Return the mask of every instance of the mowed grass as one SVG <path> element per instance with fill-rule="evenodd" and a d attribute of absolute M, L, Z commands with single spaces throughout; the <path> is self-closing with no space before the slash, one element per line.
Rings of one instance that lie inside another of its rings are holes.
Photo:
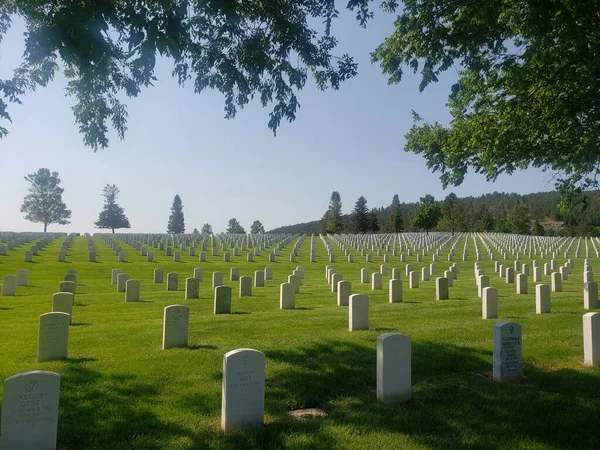
<path fill-rule="evenodd" d="M 336 243 L 332 243 L 338 261 L 330 264 L 352 284 L 352 292 L 370 295 L 370 330 L 348 332 L 348 307 L 338 307 L 325 278 L 325 266 L 329 264 L 324 245 L 316 236 L 317 263 L 309 263 L 310 238 L 305 239 L 295 264 L 288 261 L 293 242 L 282 251 L 276 263 L 268 263 L 268 249 L 248 264 L 245 253 L 226 264 L 221 252 L 203 263 L 183 252 L 179 264 L 154 248 L 155 262 L 150 263 L 129 245 L 122 243 L 128 262 L 121 264 L 105 241 L 95 237 L 98 263 L 89 263 L 85 238 L 77 237 L 63 264 L 56 259 L 63 238 L 57 239 L 40 252 L 34 263 L 23 263 L 25 245 L 0 258 L 0 276 L 27 267 L 30 287 L 19 287 L 16 297 L 0 298 L 0 379 L 29 370 L 50 370 L 61 374 L 58 447 L 62 449 L 259 449 L 271 448 L 326 449 L 420 449 L 424 448 L 517 449 L 600 448 L 596 423 L 600 413 L 600 369 L 583 366 L 582 319 L 582 259 L 578 259 L 562 293 L 552 293 L 552 313 L 535 315 L 535 285 L 529 276 L 529 295 L 515 295 L 515 284 L 507 284 L 494 273 L 493 261 L 484 258 L 482 264 L 494 287 L 499 289 L 499 320 L 511 320 L 523 325 L 524 383 L 516 385 L 492 383 L 492 326 L 498 320 L 483 320 L 473 271 L 474 247 L 469 237 L 469 261 L 458 261 L 461 270 L 447 301 L 435 301 L 435 277 L 410 291 L 400 258 L 391 256 L 382 291 L 371 291 L 370 285 L 360 284 L 360 268 L 377 271 L 384 258 L 373 253 L 369 264 L 355 251 L 355 263 L 348 263 Z M 222 360 L 225 353 L 236 348 L 253 348 L 266 353 L 265 427 L 226 435 L 220 431 Z M 413 399 L 405 404 L 388 406 L 376 401 L 376 338 L 385 332 L 400 332 L 412 338 Z M 78 291 L 70 331 L 68 360 L 36 363 L 39 315 L 51 311 L 51 299 L 68 268 L 78 269 Z M 161 351 L 163 308 L 176 303 L 190 306 L 190 348 Z M 239 266 L 241 275 L 251 275 L 267 266 L 273 267 L 275 277 L 262 288 L 253 288 L 253 297 L 238 298 L 238 283 L 229 281 L 229 268 Z M 226 284 L 233 287 L 233 315 L 213 315 L 212 271 L 224 271 Z M 296 298 L 296 310 L 279 310 L 279 286 L 298 264 L 305 268 L 304 284 Z M 119 268 L 141 282 L 141 302 L 125 304 L 125 295 L 109 282 L 112 268 Z M 387 288 L 392 266 L 401 268 L 405 302 L 389 305 Z M 204 276 L 198 300 L 184 300 L 184 283 L 196 266 L 203 268 Z M 153 284 L 153 268 L 180 274 L 179 292 L 167 292 L 164 284 Z M 301 421 L 287 416 L 290 409 L 322 407 L 329 416 Z M 449 267 L 446 249 L 437 261 L 438 275 Z M 419 264 L 414 256 L 406 258 L 416 270 L 431 262 L 431 253 Z M 462 254 L 463 240 L 455 253 Z"/>

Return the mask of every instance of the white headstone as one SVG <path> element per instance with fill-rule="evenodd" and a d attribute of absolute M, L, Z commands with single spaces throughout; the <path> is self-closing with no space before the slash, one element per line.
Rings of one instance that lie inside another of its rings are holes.
<path fill-rule="evenodd" d="M 163 332 L 162 347 L 163 350 L 176 347 L 188 347 L 189 325 L 189 307 L 182 305 L 172 305 L 164 308 Z"/>
<path fill-rule="evenodd" d="M 228 286 L 222 285 L 216 287 L 214 291 L 214 314 L 231 314 L 231 303 L 232 289 Z"/>
<path fill-rule="evenodd" d="M 545 284 L 537 284 L 536 287 L 536 314 L 550 313 L 550 286 Z"/>
<path fill-rule="evenodd" d="M 187 279 L 186 277 L 184 299 L 195 299 L 199 298 L 200 285 L 200 281 L 196 278 L 191 277 Z"/>
<path fill-rule="evenodd" d="M 16 296 L 16 276 L 12 275 L 4 275 L 1 287 L 1 296 Z"/>
<path fill-rule="evenodd" d="M 226 432 L 242 429 L 262 427 L 264 422 L 265 367 L 265 354 L 259 351 L 251 349 L 237 349 L 224 354 L 223 367 L 222 396 L 222 405 L 221 428 Z"/>
<path fill-rule="evenodd" d="M 358 294 L 354 294 L 349 297 L 349 331 L 368 329 L 369 309 L 368 310 L 369 296 Z"/>
<path fill-rule="evenodd" d="M 3 385 L 2 408 L 2 421 L 0 429 L 0 449 L 4 450 L 21 449 L 56 449 L 60 385 L 60 374 L 46 371 L 31 371 L 19 373 L 5 379 Z"/>
<path fill-rule="evenodd" d="M 497 289 L 492 287 L 486 287 L 482 289 L 482 319 L 489 319 L 498 317 L 498 302 Z"/>
<path fill-rule="evenodd" d="M 280 309 L 295 309 L 295 292 L 296 286 L 292 283 L 282 283 L 280 286 Z"/>
<path fill-rule="evenodd" d="M 600 366 L 600 313 L 593 312 L 591 313 L 587 313 L 583 315 L 583 329 L 584 351 L 584 364 L 591 366 Z"/>
<path fill-rule="evenodd" d="M 130 279 L 126 281 L 126 290 L 125 288 L 126 296 L 126 302 L 139 302 L 140 298 L 140 280 Z"/>
<path fill-rule="evenodd" d="M 495 324 L 493 328 L 493 380 L 501 382 L 520 382 L 523 374 L 522 363 L 522 332 L 520 324 L 512 322 L 502 321 Z"/>
<path fill-rule="evenodd" d="M 252 296 L 252 277 L 248 276 L 243 276 L 239 278 L 239 296 L 241 297 Z"/>
<path fill-rule="evenodd" d="M 69 326 L 71 318 L 69 314 L 61 312 L 53 312 L 40 315 L 38 342 L 37 357 L 38 362 L 62 359 L 68 358 L 68 342 Z"/>
<path fill-rule="evenodd" d="M 409 337 L 398 333 L 387 333 L 377 337 L 377 399 L 385 403 L 399 403 L 407 401 L 411 398 L 411 341 Z"/>
<path fill-rule="evenodd" d="M 349 306 L 349 298 L 351 291 L 351 282 L 346 280 L 338 281 L 337 292 L 337 306 Z"/>

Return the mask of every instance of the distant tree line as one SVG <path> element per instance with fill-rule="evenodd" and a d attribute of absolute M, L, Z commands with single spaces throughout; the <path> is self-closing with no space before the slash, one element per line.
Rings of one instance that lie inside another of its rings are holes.
<path fill-rule="evenodd" d="M 353 211 L 349 214 L 341 214 L 342 203 L 340 193 L 335 190 L 330 197 L 329 207 L 321 220 L 280 227 L 269 231 L 280 233 L 318 234 L 323 233 L 386 233 L 404 231 L 495 232 L 540 235 L 561 235 L 570 236 L 579 235 L 600 236 L 600 192 L 591 191 L 572 197 L 568 203 L 564 203 L 564 193 L 555 191 L 535 193 L 524 195 L 496 192 L 476 197 L 471 196 L 460 198 L 451 192 L 440 202 L 430 195 L 426 195 L 417 203 L 400 203 L 396 194 L 389 206 L 368 208 L 366 199 L 362 196 L 356 201 Z"/>

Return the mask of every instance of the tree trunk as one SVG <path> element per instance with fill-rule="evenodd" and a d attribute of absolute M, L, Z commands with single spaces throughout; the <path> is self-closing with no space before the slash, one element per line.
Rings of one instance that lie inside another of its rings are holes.
<path fill-rule="evenodd" d="M 113 227 L 112 229 L 112 233 L 114 234 L 115 233 L 115 229 Z"/>
<path fill-rule="evenodd" d="M 47 231 L 47 228 L 48 224 L 46 223 L 44 223 L 44 233 L 48 232 Z"/>

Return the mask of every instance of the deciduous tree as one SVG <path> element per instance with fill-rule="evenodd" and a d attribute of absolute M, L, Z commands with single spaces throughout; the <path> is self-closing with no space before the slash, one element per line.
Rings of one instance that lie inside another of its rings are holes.
<path fill-rule="evenodd" d="M 420 230 L 424 230 L 428 233 L 432 229 L 436 227 L 442 215 L 440 206 L 431 195 L 428 194 L 420 198 L 419 204 L 414 214 L 412 223 L 415 228 Z"/>
<path fill-rule="evenodd" d="M 205 223 L 202 228 L 201 231 L 202 234 L 211 234 L 213 233 L 211 224 Z"/>
<path fill-rule="evenodd" d="M 429 168 L 440 173 L 443 186 L 461 184 L 469 167 L 493 181 L 501 174 L 532 166 L 557 172 L 559 184 L 578 184 L 585 187 L 596 183 L 600 161 L 600 85 L 597 78 L 600 71 L 600 18 L 596 4 L 579 1 L 535 1 L 405 0 L 401 3 L 393 0 L 384 3 L 392 9 L 402 8 L 394 32 L 372 53 L 372 60 L 380 64 L 390 83 L 400 82 L 406 69 L 421 74 L 420 90 L 437 81 L 446 70 L 458 71 L 458 81 L 451 87 L 448 103 L 452 119 L 448 125 L 424 121 L 416 113 L 414 124 L 406 136 L 405 150 L 424 155 Z"/>
<path fill-rule="evenodd" d="M 51 172 L 46 168 L 40 168 L 35 172 L 24 177 L 29 184 L 28 189 L 29 193 L 25 197 L 22 205 L 20 211 L 25 214 L 25 219 L 34 223 L 43 223 L 45 233 L 49 224 L 56 223 L 62 225 L 70 224 L 71 211 L 67 209 L 65 204 L 62 200 L 62 195 L 65 189 L 60 187 L 61 181 L 58 176 L 58 172 Z"/>
<path fill-rule="evenodd" d="M 256 220 L 252 223 L 251 228 L 251 233 L 254 234 L 265 233 L 265 230 L 263 224 L 258 220 Z"/>
<path fill-rule="evenodd" d="M 275 133 L 282 120 L 294 121 L 299 105 L 297 94 L 309 79 L 314 79 L 319 89 L 338 89 L 341 82 L 357 74 L 357 65 L 349 54 L 335 54 L 337 40 L 333 34 L 334 21 L 338 16 L 337 4 L 331 0 L 237 1 L 150 0 L 141 2 L 115 1 L 20 0 L 0 3 L 0 41 L 10 26 L 11 19 L 17 16 L 25 22 L 25 51 L 20 65 L 11 79 L 0 80 L 0 117 L 9 120 L 7 102 L 18 102 L 28 92 L 45 85 L 61 71 L 68 81 L 66 93 L 75 99 L 74 114 L 85 144 L 95 149 L 108 147 L 108 129 L 111 124 L 122 139 L 127 127 L 127 110 L 122 98 L 137 96 L 156 81 L 155 66 L 159 58 L 173 63 L 172 73 L 180 85 L 191 84 L 197 94 L 211 88 L 223 94 L 225 101 L 225 118 L 231 118 L 253 98 L 259 99 L 263 107 L 271 106 L 268 125 Z M 373 16 L 368 7 L 369 0 L 348 0 L 347 8 L 355 13 L 362 27 Z M 0 127 L 0 138 L 7 130 Z"/>
<path fill-rule="evenodd" d="M 245 230 L 237 220 L 236 218 L 231 218 L 228 223 L 228 226 L 226 231 L 227 233 L 238 234 L 245 234 Z"/>

